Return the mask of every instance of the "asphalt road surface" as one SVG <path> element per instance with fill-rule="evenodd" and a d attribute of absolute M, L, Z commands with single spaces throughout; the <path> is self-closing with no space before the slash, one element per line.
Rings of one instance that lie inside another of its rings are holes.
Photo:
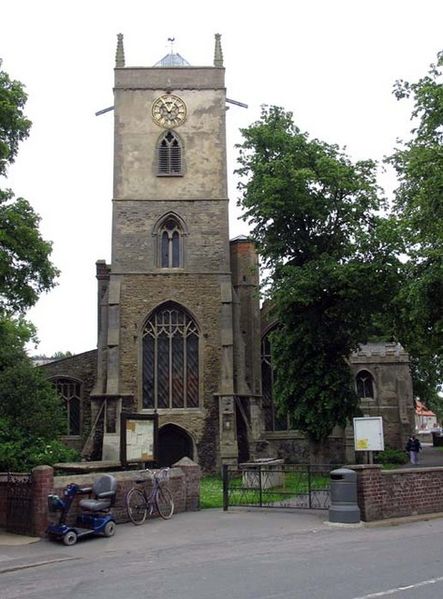
<path fill-rule="evenodd" d="M 443 518 L 393 526 L 353 528 L 332 527 L 325 523 L 327 512 L 251 511 L 233 510 L 223 514 L 219 509 L 196 513 L 178 514 L 169 521 L 152 520 L 138 528 L 130 524 L 117 526 L 116 537 L 87 539 L 72 547 L 46 541 L 19 547 L 0 546 L 0 597 L 6 599 L 25 598 L 142 599 L 366 599 L 390 597 L 402 599 L 434 599 L 443 597 Z"/>

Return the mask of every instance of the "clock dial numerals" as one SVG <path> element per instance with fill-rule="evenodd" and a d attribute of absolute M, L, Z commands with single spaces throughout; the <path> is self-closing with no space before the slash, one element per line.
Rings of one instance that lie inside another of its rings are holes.
<path fill-rule="evenodd" d="M 160 126 L 167 128 L 177 127 L 184 123 L 186 116 L 186 106 L 183 100 L 177 96 L 169 94 L 159 97 L 154 103 L 152 109 L 152 115 L 154 122 Z"/>

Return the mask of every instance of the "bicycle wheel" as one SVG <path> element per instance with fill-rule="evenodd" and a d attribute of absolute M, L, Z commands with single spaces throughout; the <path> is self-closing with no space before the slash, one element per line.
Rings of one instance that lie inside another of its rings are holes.
<path fill-rule="evenodd" d="M 136 488 L 132 488 L 126 496 L 126 504 L 128 515 L 133 524 L 138 525 L 142 524 L 146 520 L 147 514 L 147 508 L 146 501 L 144 495 L 142 491 Z"/>
<path fill-rule="evenodd" d="M 155 499 L 157 510 L 159 514 L 162 518 L 166 520 L 171 518 L 174 512 L 174 503 L 171 492 L 168 488 L 164 488 L 160 487 L 156 493 Z"/>

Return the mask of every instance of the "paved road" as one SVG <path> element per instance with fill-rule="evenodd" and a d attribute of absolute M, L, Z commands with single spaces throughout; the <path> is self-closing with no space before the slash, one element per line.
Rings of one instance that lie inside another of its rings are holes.
<path fill-rule="evenodd" d="M 422 450 L 419 454 L 419 462 L 418 466 L 427 467 L 439 466 L 443 466 L 443 448 L 439 447 L 433 447 L 432 443 L 422 443 Z"/>
<path fill-rule="evenodd" d="M 443 574 L 441 548 L 443 536 L 443 519 L 439 519 L 379 528 L 337 528 L 325 524 L 326 512 L 246 511 L 230 511 L 208 510 L 197 513 L 178 514 L 170 521 L 151 521 L 140 527 L 120 525 L 113 539 L 90 539 L 69 547 L 45 541 L 26 546 L 10 547 L 0 546 L 0 597 L 6 599 L 27 598 L 142 599 L 227 599 L 369 599 L 381 597 L 420 599 L 443 597 Z M 407 591 L 398 589 L 412 585 Z"/>

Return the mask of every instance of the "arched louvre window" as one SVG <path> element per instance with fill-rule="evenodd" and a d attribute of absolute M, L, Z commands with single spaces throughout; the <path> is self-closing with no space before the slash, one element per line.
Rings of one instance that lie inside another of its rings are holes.
<path fill-rule="evenodd" d="M 160 266 L 163 268 L 177 268 L 183 266 L 183 240 L 181 227 L 175 218 L 169 216 L 160 229 Z"/>
<path fill-rule="evenodd" d="M 159 307 L 150 317 L 143 330 L 143 408 L 197 408 L 199 404 L 199 332 L 196 324 L 186 311 L 176 304 L 169 303 Z"/>
<path fill-rule="evenodd" d="M 81 431 L 81 382 L 68 378 L 59 378 L 54 381 L 54 384 L 58 393 L 63 400 L 66 408 L 66 414 L 67 418 L 66 427 L 66 435 L 71 435 L 73 436 L 80 435 Z"/>
<path fill-rule="evenodd" d="M 178 136 L 171 131 L 167 131 L 160 139 L 157 146 L 158 162 L 158 175 L 166 175 L 173 176 L 182 175 L 182 145 Z"/>
<path fill-rule="evenodd" d="M 357 374 L 356 379 L 357 394 L 359 398 L 374 399 L 374 385 L 373 378 L 370 372 L 366 370 L 362 370 Z"/>

